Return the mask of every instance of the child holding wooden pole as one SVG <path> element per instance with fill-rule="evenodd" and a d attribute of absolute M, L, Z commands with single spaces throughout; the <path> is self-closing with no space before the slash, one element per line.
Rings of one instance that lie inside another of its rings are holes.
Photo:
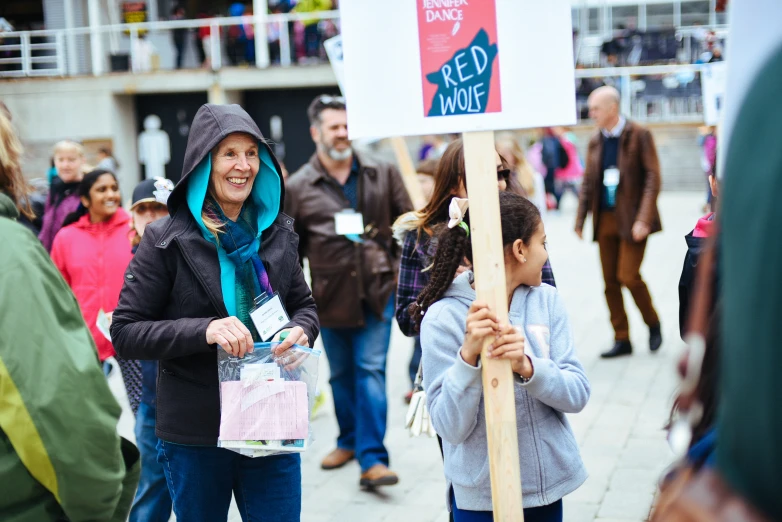
<path fill-rule="evenodd" d="M 448 226 L 440 232 L 429 282 L 410 310 L 415 322 L 420 324 L 423 353 L 424 382 L 430 414 L 437 433 L 442 436 L 449 505 L 456 522 L 492 520 L 492 501 L 481 374 L 480 351 L 487 337 L 494 338 L 489 357 L 511 360 L 514 375 L 520 463 L 523 490 L 524 518 L 526 522 L 562 520 L 562 498 L 579 487 L 587 477 L 574 436 L 563 413 L 575 413 L 584 409 L 590 394 L 590 386 L 576 354 L 567 313 L 555 288 L 542 283 L 542 268 L 547 259 L 544 227 L 538 209 L 523 197 L 509 193 L 500 193 L 502 240 L 504 248 L 510 324 L 501 325 L 486 304 L 476 301 L 472 271 L 453 278 L 464 257 L 473 262 L 468 226 L 464 220 L 468 201 L 455 198 L 451 204 Z"/>

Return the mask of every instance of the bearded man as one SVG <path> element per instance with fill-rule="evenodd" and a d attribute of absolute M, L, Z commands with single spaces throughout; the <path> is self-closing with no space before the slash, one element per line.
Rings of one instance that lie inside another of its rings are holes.
<path fill-rule="evenodd" d="M 322 461 L 323 469 L 337 469 L 356 458 L 361 468 L 360 486 L 369 488 L 397 484 L 398 476 L 389 469 L 389 454 L 384 445 L 387 411 L 386 382 L 386 363 L 393 317 L 400 251 L 393 238 L 391 226 L 397 217 L 414 209 L 399 173 L 393 165 L 354 151 L 348 138 L 345 99 L 337 96 L 321 95 L 312 102 L 308 110 L 312 138 L 317 150 L 307 164 L 289 178 L 286 184 L 285 210 L 294 220 L 294 228 L 299 236 L 299 259 L 308 258 L 312 279 L 312 289 L 320 320 L 322 338 L 331 369 L 330 380 L 340 432 L 337 441 L 337 448 Z"/>

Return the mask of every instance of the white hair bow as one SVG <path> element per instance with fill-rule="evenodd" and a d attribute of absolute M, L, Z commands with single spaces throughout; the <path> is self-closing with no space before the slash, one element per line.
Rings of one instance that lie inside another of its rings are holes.
<path fill-rule="evenodd" d="M 449 217 L 448 228 L 452 229 L 457 226 L 461 226 L 469 233 L 469 229 L 463 221 L 464 217 L 469 205 L 468 199 L 464 199 L 455 197 L 451 201 L 449 207 Z"/>

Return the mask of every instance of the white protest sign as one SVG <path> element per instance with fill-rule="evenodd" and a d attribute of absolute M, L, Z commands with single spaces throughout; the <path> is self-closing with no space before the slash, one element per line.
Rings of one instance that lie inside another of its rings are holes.
<path fill-rule="evenodd" d="M 342 46 L 342 36 L 338 35 L 323 42 L 324 47 L 336 78 L 338 84 L 342 93 L 345 94 L 344 77 L 344 64 Z"/>
<path fill-rule="evenodd" d="M 725 105 L 725 96 L 727 81 L 727 66 L 725 62 L 718 62 L 704 65 L 701 70 L 701 80 L 703 103 L 704 120 L 707 125 L 716 125 L 720 124 Z"/>
<path fill-rule="evenodd" d="M 575 124 L 576 118 L 571 16 L 570 3 L 565 0 L 398 0 L 391 2 L 376 0 L 340 0 L 345 92 L 348 98 L 348 127 L 351 138 L 414 135 L 525 128 Z"/>

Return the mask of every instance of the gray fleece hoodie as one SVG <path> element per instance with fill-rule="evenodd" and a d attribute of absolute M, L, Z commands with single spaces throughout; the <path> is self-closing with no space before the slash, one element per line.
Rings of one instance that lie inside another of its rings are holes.
<path fill-rule="evenodd" d="M 523 501 L 524 508 L 544 506 L 555 502 L 576 489 L 587 479 L 587 473 L 580 456 L 577 443 L 564 413 L 577 413 L 585 407 L 590 394 L 590 388 L 585 372 L 577 359 L 567 312 L 555 288 L 544 284 L 539 287 L 520 286 L 514 292 L 509 314 L 511 324 L 525 327 L 526 349 L 534 368 L 533 378 L 524 385 L 516 375 L 515 396 Z M 457 277 L 442 299 L 430 307 L 422 323 L 423 371 L 428 407 L 435 429 L 443 440 L 445 474 L 449 490 L 453 487 L 456 503 L 460 509 L 479 511 L 492 510 L 486 430 L 480 365 L 473 367 L 464 362 L 458 352 L 463 342 L 468 308 L 477 297 L 471 286 L 472 272 Z"/>

